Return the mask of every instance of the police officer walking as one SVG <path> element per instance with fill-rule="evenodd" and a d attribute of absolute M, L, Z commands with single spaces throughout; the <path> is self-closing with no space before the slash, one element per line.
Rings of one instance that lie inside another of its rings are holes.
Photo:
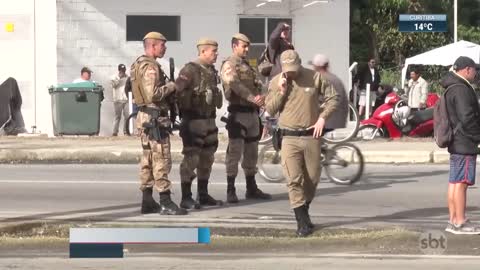
<path fill-rule="evenodd" d="M 244 34 L 235 34 L 231 41 L 233 51 L 233 55 L 227 58 L 223 64 L 221 70 L 221 77 L 224 88 L 226 98 L 229 102 L 228 110 L 229 114 L 229 118 L 226 127 L 228 131 L 229 140 L 226 157 L 227 189 L 227 201 L 230 203 L 238 203 L 235 186 L 235 180 L 238 173 L 238 165 L 243 153 L 242 167 L 246 177 L 246 199 L 271 199 L 270 195 L 263 192 L 257 187 L 255 176 L 257 171 L 256 166 L 258 155 L 258 143 L 261 132 L 260 121 L 258 112 L 260 107 L 264 105 L 264 97 L 261 93 L 262 89 L 262 85 L 260 81 L 257 77 L 256 71 L 250 66 L 246 59 L 249 50 L 250 40 Z"/>
<path fill-rule="evenodd" d="M 279 121 L 280 131 L 283 136 L 281 147 L 281 154 L 284 174 L 288 180 L 288 189 L 290 204 L 294 211 L 297 222 L 297 236 L 303 237 L 313 233 L 313 226 L 309 214 L 309 207 L 315 195 L 316 188 L 320 178 L 321 168 L 321 144 L 320 137 L 326 121 L 331 114 L 336 109 L 338 102 L 338 95 L 332 86 L 316 72 L 302 67 L 298 53 L 292 50 L 287 50 L 281 54 L 280 60 L 283 71 L 272 79 L 266 102 L 267 111 L 272 115 L 280 112 Z M 320 96 L 324 96 L 322 105 L 318 103 Z"/>
<path fill-rule="evenodd" d="M 132 90 L 135 101 L 139 108 L 136 124 L 140 132 L 141 141 L 143 152 L 140 163 L 140 178 L 141 184 L 140 188 L 143 193 L 141 212 L 143 214 L 154 213 L 158 212 L 162 215 L 182 215 L 187 214 L 186 210 L 178 207 L 171 199 L 171 182 L 168 177 L 172 164 L 170 149 L 169 129 L 172 125 L 168 115 L 169 106 L 166 99 L 175 92 L 175 84 L 172 82 L 166 83 L 166 77 L 164 72 L 156 60 L 164 56 L 166 49 L 166 39 L 161 33 L 155 32 L 150 32 L 143 39 L 145 54 L 136 59 L 131 68 L 131 76 Z M 156 203 L 152 196 L 153 186 L 160 193 L 160 204 Z"/>
<path fill-rule="evenodd" d="M 208 190 L 208 185 L 214 159 L 214 155 L 218 147 L 218 129 L 215 122 L 216 116 L 216 110 L 221 108 L 223 103 L 223 98 L 221 93 L 217 86 L 219 82 L 217 71 L 213 64 L 216 62 L 218 54 L 218 42 L 207 38 L 202 38 L 197 43 L 197 47 L 199 56 L 196 61 L 188 63 L 182 68 L 176 81 L 176 87 L 178 92 L 177 99 L 181 119 L 180 133 L 183 143 L 183 149 L 182 153 L 184 156 L 180 166 L 182 197 L 180 207 L 187 209 L 198 208 L 202 205 L 212 206 L 223 203 L 218 201 L 209 195 Z M 193 179 L 197 176 L 197 197 L 198 203 L 193 200 L 191 188 Z"/>

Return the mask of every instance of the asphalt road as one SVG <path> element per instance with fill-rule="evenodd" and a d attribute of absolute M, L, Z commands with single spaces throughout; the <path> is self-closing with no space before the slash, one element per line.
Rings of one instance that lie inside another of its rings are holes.
<path fill-rule="evenodd" d="M 301 256 L 263 257 L 258 255 L 246 256 L 234 256 L 212 255 L 208 257 L 172 258 L 149 257 L 121 259 L 72 259 L 47 258 L 39 259 L 0 259 L 0 268 L 5 269 L 32 269 L 39 270 L 46 269 L 50 270 L 71 269 L 102 269 L 106 270 L 121 269 L 206 269 L 214 270 L 227 269 L 239 270 L 252 269 L 296 270 L 311 269 L 334 269 L 338 270 L 363 269 L 367 270 L 400 269 L 422 270 L 427 269 L 472 269 L 478 269 L 479 260 L 474 258 L 426 258 L 419 259 L 405 258 L 384 259 L 380 258 L 368 259 L 360 257 L 354 258 L 345 257 L 325 258 L 314 256 Z"/>
<path fill-rule="evenodd" d="M 0 165 L 0 222 L 17 222 L 39 220 L 77 220 L 127 222 L 202 222 L 238 226 L 242 224 L 279 225 L 294 229 L 295 225 L 293 213 L 289 208 L 287 189 L 284 183 L 273 184 L 258 180 L 260 188 L 273 194 L 273 201 L 244 201 L 245 184 L 243 175 L 239 176 L 237 188 L 239 196 L 242 201 L 238 204 L 191 211 L 190 215 L 182 217 L 166 217 L 155 214 L 141 216 L 139 212 L 139 205 L 141 194 L 138 188 L 138 167 L 134 165 Z M 363 180 L 352 186 L 337 186 L 323 179 L 318 188 L 317 195 L 310 209 L 313 221 L 323 227 L 348 227 L 359 228 L 384 226 L 388 227 L 397 226 L 431 229 L 443 229 L 448 219 L 448 212 L 446 206 L 446 192 L 448 175 L 448 165 L 372 165 L 368 163 Z M 209 190 L 215 198 L 225 200 L 226 186 L 224 168 L 223 164 L 215 164 Z M 469 217 L 474 221 L 480 219 L 480 191 L 474 187 L 468 193 Z M 174 182 L 174 199 L 179 202 L 181 194 L 179 184 L 178 164 L 174 166 L 171 178 Z"/>

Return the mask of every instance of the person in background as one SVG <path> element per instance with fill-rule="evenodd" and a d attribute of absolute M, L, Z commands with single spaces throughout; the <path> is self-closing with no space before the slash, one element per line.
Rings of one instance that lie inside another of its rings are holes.
<path fill-rule="evenodd" d="M 73 83 L 87 82 L 91 82 L 91 75 L 93 72 L 87 67 L 83 67 L 81 70 L 81 77 L 74 80 Z"/>
<path fill-rule="evenodd" d="M 112 136 L 118 136 L 119 125 L 122 117 L 122 114 L 125 122 L 128 117 L 129 112 L 128 107 L 128 99 L 125 93 L 125 87 L 128 76 L 126 73 L 126 66 L 123 64 L 118 64 L 118 73 L 112 76 L 110 83 L 112 88 L 112 92 L 114 105 L 114 124 Z M 126 134 L 125 129 L 123 134 Z"/>
<path fill-rule="evenodd" d="M 281 70 L 280 56 L 284 51 L 289 50 L 295 49 L 291 42 L 291 26 L 284 22 L 280 22 L 271 34 L 269 38 L 268 48 L 269 58 L 273 61 L 274 67 L 273 65 L 272 70 L 270 73 L 270 79 L 280 73 L 282 69 Z"/>
<path fill-rule="evenodd" d="M 330 72 L 329 67 L 329 60 L 327 56 L 322 54 L 316 54 L 311 62 L 311 64 L 315 71 L 319 73 L 322 79 L 326 80 L 336 91 L 338 95 L 338 103 L 335 112 L 331 114 L 325 125 L 324 132 L 328 132 L 340 128 L 345 128 L 348 115 L 348 99 L 344 84 L 343 83 L 338 76 Z M 323 97 L 322 95 L 320 102 L 323 103 Z"/>
<path fill-rule="evenodd" d="M 364 113 L 365 107 L 368 104 L 370 107 L 372 102 L 376 100 L 378 87 L 381 81 L 380 73 L 376 66 L 376 62 L 374 58 L 371 58 L 368 63 L 367 67 L 362 70 L 355 76 L 354 81 L 358 86 L 360 90 L 360 96 L 358 104 L 359 106 L 359 114 L 361 117 Z M 368 102 L 366 99 L 366 87 L 368 83 L 370 86 L 370 99 Z"/>
<path fill-rule="evenodd" d="M 420 69 L 416 68 L 411 71 L 406 94 L 408 98 L 408 105 L 411 109 L 411 111 L 415 111 L 426 108 L 426 103 L 428 92 L 428 84 L 426 80 L 421 77 Z"/>

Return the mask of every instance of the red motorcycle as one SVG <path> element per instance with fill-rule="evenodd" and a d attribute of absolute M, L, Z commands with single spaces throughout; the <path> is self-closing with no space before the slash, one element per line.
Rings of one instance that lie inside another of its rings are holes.
<path fill-rule="evenodd" d="M 357 133 L 357 138 L 368 140 L 381 137 L 388 138 L 399 138 L 403 136 L 416 137 L 427 137 L 433 135 L 433 107 L 439 99 L 438 95 L 432 93 L 428 94 L 425 109 L 413 111 L 401 97 L 397 93 L 393 92 L 386 96 L 385 103 L 376 109 L 370 118 L 360 122 L 360 127 Z"/>

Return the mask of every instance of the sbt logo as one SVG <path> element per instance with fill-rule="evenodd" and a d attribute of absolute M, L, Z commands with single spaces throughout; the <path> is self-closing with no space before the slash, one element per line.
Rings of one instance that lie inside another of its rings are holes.
<path fill-rule="evenodd" d="M 442 254 L 447 248 L 447 237 L 440 231 L 428 231 L 421 234 L 419 240 L 419 246 L 421 251 L 426 254 Z"/>

